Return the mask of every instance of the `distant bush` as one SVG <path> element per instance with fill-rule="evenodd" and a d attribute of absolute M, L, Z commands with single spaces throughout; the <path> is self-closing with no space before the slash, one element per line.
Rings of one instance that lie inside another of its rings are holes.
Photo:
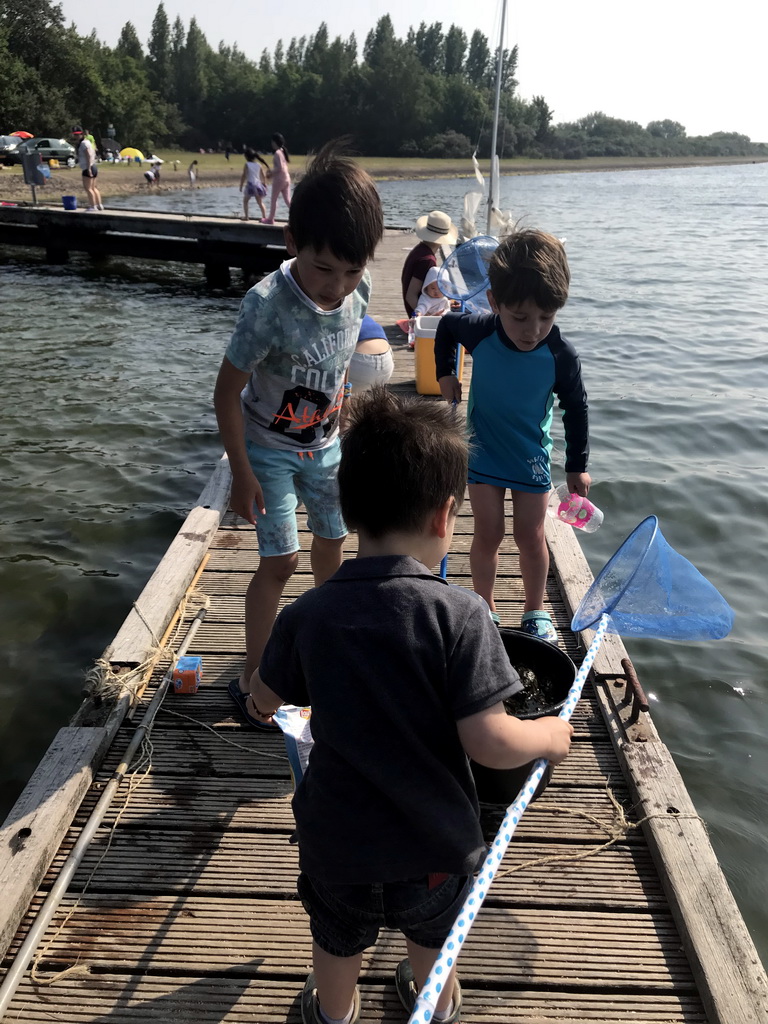
<path fill-rule="evenodd" d="M 423 140 L 421 148 L 423 155 L 432 158 L 467 158 L 471 157 L 473 150 L 472 144 L 467 136 L 451 129 L 445 132 L 428 137 Z"/>

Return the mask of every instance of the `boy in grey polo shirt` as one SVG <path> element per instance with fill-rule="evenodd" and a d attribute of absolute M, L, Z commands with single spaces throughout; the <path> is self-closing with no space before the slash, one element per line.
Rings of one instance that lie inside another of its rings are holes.
<path fill-rule="evenodd" d="M 282 610 L 250 685 L 249 712 L 267 723 L 281 702 L 312 706 L 313 752 L 293 801 L 300 851 L 299 893 L 309 914 L 313 940 L 313 968 L 301 997 L 304 1024 L 350 1024 L 359 1018 L 358 975 L 364 950 L 375 942 L 381 924 L 402 930 L 409 955 L 397 968 L 396 982 L 401 1001 L 410 1010 L 469 890 L 472 874 L 486 854 L 467 756 L 491 768 L 514 768 L 542 756 L 558 764 L 568 753 L 572 726 L 554 717 L 525 722 L 507 715 L 502 700 L 521 688 L 486 606 L 471 593 L 448 585 L 429 571 L 448 551 L 467 479 L 467 444 L 463 428 L 451 407 L 434 402 L 405 400 L 380 387 L 350 402 L 350 427 L 343 437 L 339 482 L 342 512 L 348 525 L 359 532 L 359 557 L 345 562 L 329 580 Z M 446 978 L 433 1020 L 458 1021 L 462 995 L 453 967 Z"/>

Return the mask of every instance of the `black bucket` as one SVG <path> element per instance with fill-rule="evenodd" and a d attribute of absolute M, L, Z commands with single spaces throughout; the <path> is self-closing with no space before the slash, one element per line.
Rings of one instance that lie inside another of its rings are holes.
<path fill-rule="evenodd" d="M 554 644 L 517 629 L 502 627 L 499 632 L 511 664 L 518 669 L 527 668 L 538 677 L 548 679 L 552 685 L 551 702 L 532 711 L 519 713 L 515 716 L 522 719 L 534 719 L 550 715 L 557 715 L 564 705 L 576 675 L 576 667 L 567 654 Z M 488 803 L 503 803 L 506 807 L 515 800 L 535 762 L 512 769 L 491 769 L 470 760 L 479 800 Z M 551 779 L 552 766 L 548 765 L 532 800 L 541 795 Z"/>

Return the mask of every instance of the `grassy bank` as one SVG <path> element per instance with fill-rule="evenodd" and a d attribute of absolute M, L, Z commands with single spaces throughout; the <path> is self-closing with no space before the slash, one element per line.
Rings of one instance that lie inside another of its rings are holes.
<path fill-rule="evenodd" d="M 569 160 L 517 158 L 501 161 L 502 175 L 609 171 L 727 165 L 745 163 L 768 162 L 768 158 L 725 157 L 635 158 L 594 158 Z M 242 157 L 233 155 L 228 162 L 223 154 L 200 154 L 160 151 L 158 155 L 164 160 L 159 188 L 154 186 L 151 191 L 160 193 L 189 188 L 186 170 L 193 158 L 198 160 L 198 187 L 231 187 L 236 193 L 243 165 Z M 473 177 L 471 161 L 462 159 L 442 159 L 359 157 L 359 161 L 376 179 L 383 180 Z M 148 192 L 143 175 L 147 165 L 101 163 L 99 169 L 98 182 L 103 198 Z M 84 198 L 80 169 L 57 168 L 52 171 L 50 182 L 38 191 L 38 200 L 58 202 L 61 195 L 71 193 Z M 24 184 L 20 167 L 3 167 L 0 171 L 0 201 L 22 201 L 31 199 L 30 187 Z M 291 168 L 294 175 L 303 171 L 307 159 L 303 156 L 291 156 Z M 481 170 L 488 177 L 489 161 L 480 161 Z"/>

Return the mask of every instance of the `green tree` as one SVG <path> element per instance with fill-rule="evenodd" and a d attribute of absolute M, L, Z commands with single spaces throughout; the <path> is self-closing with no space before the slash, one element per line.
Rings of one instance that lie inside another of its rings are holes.
<path fill-rule="evenodd" d="M 465 73 L 470 82 L 478 87 L 486 85 L 491 60 L 491 56 L 487 38 L 480 30 L 475 30 L 471 38 L 465 65 Z"/>
<path fill-rule="evenodd" d="M 374 70 L 385 65 L 391 58 L 395 52 L 398 44 L 390 15 L 384 15 L 377 23 L 374 29 L 368 33 L 363 50 L 363 58 L 368 67 Z"/>
<path fill-rule="evenodd" d="M 464 62 L 468 41 L 465 32 L 457 26 L 452 24 L 445 36 L 445 63 L 444 70 L 446 75 L 460 75 L 464 68 Z"/>
<path fill-rule="evenodd" d="M 149 80 L 151 88 L 161 96 L 167 97 L 173 85 L 171 67 L 170 26 L 164 5 L 161 1 L 158 7 L 153 20 L 148 46 L 147 68 L 149 73 Z"/>
<path fill-rule="evenodd" d="M 120 54 L 131 58 L 140 63 L 144 61 L 144 53 L 136 30 L 132 22 L 128 21 L 122 28 L 116 48 L 116 52 Z"/>
<path fill-rule="evenodd" d="M 441 23 L 435 22 L 428 26 L 423 21 L 415 35 L 415 45 L 416 53 L 421 64 L 429 74 L 439 74 L 443 72 L 445 64 L 445 41 Z"/>

